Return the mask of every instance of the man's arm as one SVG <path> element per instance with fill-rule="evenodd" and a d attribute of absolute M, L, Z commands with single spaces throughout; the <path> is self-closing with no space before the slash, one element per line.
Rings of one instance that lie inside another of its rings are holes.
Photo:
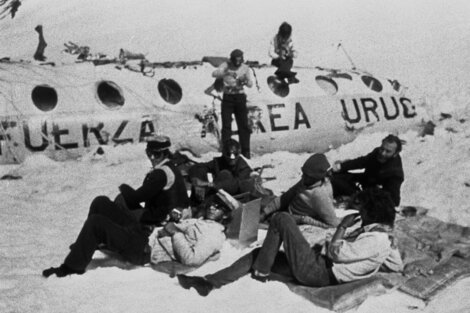
<path fill-rule="evenodd" d="M 340 167 L 341 165 L 340 171 L 347 171 L 357 169 L 362 169 L 366 167 L 366 165 L 371 161 L 369 161 L 373 156 L 375 149 L 374 151 L 364 156 L 359 157 L 351 160 L 347 160 L 342 162 L 340 162 Z"/>
<path fill-rule="evenodd" d="M 186 265 L 200 265 L 216 252 L 221 250 L 225 237 L 223 233 L 221 224 L 205 225 L 192 225 L 192 227 L 187 227 L 184 232 L 175 232 L 172 237 L 173 250 L 179 262 Z"/>
<path fill-rule="evenodd" d="M 276 52 L 276 37 L 274 37 L 271 41 L 268 53 L 269 55 L 272 59 L 276 59 L 280 57 Z"/>
<path fill-rule="evenodd" d="M 303 224 L 310 225 L 322 228 L 330 228 L 331 226 L 325 223 L 315 219 L 309 216 L 303 215 L 292 214 L 293 217 L 296 223 L 299 225 Z"/>
<path fill-rule="evenodd" d="M 288 191 L 287 191 L 280 196 L 280 201 L 279 210 L 282 211 L 287 211 L 289 205 L 296 195 L 297 195 L 297 191 L 298 185 L 302 183 L 301 181 L 292 186 Z"/>
<path fill-rule="evenodd" d="M 390 254 L 383 264 L 383 267 L 388 271 L 396 272 L 400 272 L 404 270 L 404 265 L 401 256 L 397 247 L 392 248 L 392 249 Z"/>
<path fill-rule="evenodd" d="M 400 193 L 401 186 L 403 182 L 403 180 L 399 178 L 390 178 L 385 181 L 382 187 L 385 191 L 389 192 L 390 195 L 395 205 L 395 206 L 399 206 L 401 198 Z"/>
<path fill-rule="evenodd" d="M 228 64 L 227 62 L 222 62 L 224 63 L 220 64 L 218 68 L 214 71 L 213 70 L 212 76 L 215 78 L 223 78 L 225 76 L 227 72 Z"/>
<path fill-rule="evenodd" d="M 239 79 L 241 84 L 241 85 L 245 85 L 249 88 L 251 88 L 253 86 L 253 82 L 251 74 L 251 72 L 250 68 L 246 65 L 244 65 L 245 70 L 244 71 L 243 76 Z"/>
<path fill-rule="evenodd" d="M 165 172 L 159 169 L 152 172 L 148 174 L 144 181 L 142 186 L 136 190 L 126 184 L 119 185 L 120 192 L 129 208 L 140 206 L 140 203 L 151 199 L 157 193 L 163 189 L 167 183 L 168 180 Z"/>

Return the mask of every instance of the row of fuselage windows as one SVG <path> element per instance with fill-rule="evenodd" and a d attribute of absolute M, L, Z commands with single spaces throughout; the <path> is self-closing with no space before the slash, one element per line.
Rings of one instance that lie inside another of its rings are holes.
<path fill-rule="evenodd" d="M 98 98 L 103 105 L 109 109 L 117 109 L 123 106 L 125 102 L 125 98 L 121 89 L 118 85 L 110 81 L 102 81 L 97 84 L 96 90 Z M 47 85 L 39 85 L 34 88 L 31 95 L 34 105 L 40 110 L 44 112 L 50 112 L 58 105 L 58 95 L 55 89 Z M 157 87 L 160 95 L 164 101 L 170 104 L 176 104 L 181 101 L 183 94 L 182 88 L 175 80 L 169 79 L 161 79 Z M 337 84 L 333 77 L 318 75 L 315 80 L 319 87 L 327 94 L 332 96 L 337 94 L 339 89 Z M 289 85 L 271 75 L 267 80 L 269 88 L 272 92 L 281 97 L 287 97 L 290 91 Z M 372 76 L 361 76 L 362 82 L 370 89 L 376 92 L 381 92 L 383 88 L 382 83 Z M 401 85 L 396 81 L 390 81 L 394 90 L 398 91 Z M 341 74 L 337 77 L 352 80 L 352 77 L 348 74 Z"/>

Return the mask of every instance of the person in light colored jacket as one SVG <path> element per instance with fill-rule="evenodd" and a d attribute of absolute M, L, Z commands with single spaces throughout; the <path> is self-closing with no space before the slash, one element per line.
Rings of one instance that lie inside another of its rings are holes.
<path fill-rule="evenodd" d="M 220 190 L 214 196 L 212 200 L 208 202 L 207 208 L 203 219 L 198 219 L 194 218 L 183 220 L 178 223 L 171 222 L 167 223 L 163 229 L 154 232 L 150 237 L 149 243 L 151 250 L 150 262 L 156 264 L 165 261 L 176 261 L 189 266 L 199 266 L 209 259 L 218 257 L 220 251 L 226 238 L 224 233 L 225 229 L 225 225 L 230 219 L 231 211 L 239 205 L 237 201 L 224 191 Z"/>

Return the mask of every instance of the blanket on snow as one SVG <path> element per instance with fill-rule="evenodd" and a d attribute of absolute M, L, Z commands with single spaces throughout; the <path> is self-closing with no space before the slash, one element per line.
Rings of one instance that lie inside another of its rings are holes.
<path fill-rule="evenodd" d="M 395 225 L 395 237 L 405 265 L 405 275 L 400 273 L 379 273 L 374 277 L 367 279 L 333 286 L 318 288 L 303 286 L 289 279 L 278 277 L 274 278 L 285 283 L 291 291 L 296 293 L 319 306 L 338 312 L 343 312 L 358 306 L 370 296 L 377 296 L 396 288 L 411 295 L 427 301 L 431 299 L 439 292 L 459 279 L 470 276 L 470 228 L 443 222 L 437 219 L 426 215 L 427 210 L 422 208 L 414 208 L 413 216 L 398 216 Z M 327 236 L 332 235 L 333 229 L 326 230 L 310 225 L 301 225 L 300 228 L 305 237 L 311 245 L 322 244 Z M 198 268 L 185 266 L 176 262 L 165 262 L 152 266 L 154 269 L 171 275 L 184 274 L 192 271 Z"/>
<path fill-rule="evenodd" d="M 291 282 L 287 282 L 289 289 L 318 305 L 338 312 L 342 312 L 358 306 L 369 296 L 373 296 L 383 294 L 392 289 L 396 288 L 411 295 L 427 301 L 431 300 L 437 293 L 458 280 L 470 275 L 470 228 L 443 222 L 435 218 L 426 215 L 427 210 L 422 208 L 413 208 L 415 213 L 407 217 L 399 216 L 395 224 L 395 237 L 405 265 L 405 273 L 380 273 L 375 277 L 359 281 L 321 288 L 306 287 Z M 323 243 L 326 236 L 335 230 L 326 230 L 304 224 L 301 228 L 302 232 L 311 245 Z"/>

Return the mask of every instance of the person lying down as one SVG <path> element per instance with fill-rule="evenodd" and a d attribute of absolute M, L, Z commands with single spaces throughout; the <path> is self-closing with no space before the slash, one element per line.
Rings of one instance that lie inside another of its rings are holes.
<path fill-rule="evenodd" d="M 219 252 L 222 248 L 225 240 L 225 226 L 231 219 L 232 211 L 238 207 L 239 203 L 222 189 L 214 195 L 207 204 L 201 218 L 184 218 L 191 216 L 191 207 L 180 211 L 174 210 L 170 213 L 171 217 L 169 222 L 162 228 L 155 228 L 146 239 L 146 246 L 134 245 L 130 252 L 124 253 L 106 245 L 106 239 L 98 235 L 94 241 L 93 252 L 97 249 L 114 252 L 127 261 L 135 265 L 156 264 L 166 261 L 175 261 L 188 266 L 199 266 L 210 259 L 217 257 Z M 85 270 L 78 271 L 70 269 L 63 264 L 59 267 L 52 267 L 43 271 L 42 275 L 46 278 L 54 274 L 58 277 L 63 277 L 73 274 L 83 274 Z M 134 223 L 122 228 L 128 228 L 129 232 L 137 231 L 141 228 Z M 77 249 L 76 243 L 70 249 Z M 92 254 L 87 257 L 91 260 Z M 134 243 L 128 240 L 127 242 Z"/>
<path fill-rule="evenodd" d="M 289 276 L 297 283 L 305 286 L 318 287 L 329 286 L 368 278 L 374 275 L 381 269 L 388 271 L 398 272 L 403 270 L 403 263 L 399 252 L 393 241 L 393 229 L 395 217 L 394 203 L 387 192 L 376 188 L 362 191 L 352 200 L 359 213 L 345 216 L 338 226 L 331 240 L 326 242 L 321 249 L 312 249 L 296 224 L 293 217 L 286 212 L 280 212 L 273 216 L 265 239 L 261 248 L 255 249 L 236 261 L 230 266 L 212 274 L 201 277 L 197 276 L 177 275 L 178 282 L 185 289 L 195 288 L 201 296 L 207 296 L 212 290 L 233 282 L 245 275 L 251 273 L 251 278 L 264 282 L 277 274 L 284 276 Z M 360 219 L 361 227 L 345 235 L 348 228 L 356 224 Z M 278 251 L 282 243 L 284 252 Z"/>

